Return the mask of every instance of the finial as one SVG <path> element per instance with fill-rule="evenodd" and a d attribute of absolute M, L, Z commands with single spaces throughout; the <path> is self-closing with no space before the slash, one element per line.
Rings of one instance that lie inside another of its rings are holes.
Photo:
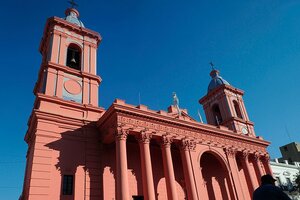
<path fill-rule="evenodd" d="M 214 66 L 215 66 L 212 61 L 209 63 L 213 71 L 214 70 L 215 70 Z"/>
<path fill-rule="evenodd" d="M 78 6 L 78 4 L 74 2 L 76 1 L 72 0 L 67 2 L 70 4 L 71 4 L 71 8 L 79 7 Z"/>
<path fill-rule="evenodd" d="M 210 73 L 210 75 L 212 78 L 216 77 L 219 73 L 220 72 L 216 69 L 215 69 L 214 65 L 215 66 L 212 61 L 208 64 L 210 65 L 212 69 Z"/>

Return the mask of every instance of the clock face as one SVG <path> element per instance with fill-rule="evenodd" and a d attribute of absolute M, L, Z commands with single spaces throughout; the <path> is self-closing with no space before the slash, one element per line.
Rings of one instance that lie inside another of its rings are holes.
<path fill-rule="evenodd" d="M 244 134 L 248 134 L 248 129 L 245 127 L 242 128 L 242 133 Z"/>

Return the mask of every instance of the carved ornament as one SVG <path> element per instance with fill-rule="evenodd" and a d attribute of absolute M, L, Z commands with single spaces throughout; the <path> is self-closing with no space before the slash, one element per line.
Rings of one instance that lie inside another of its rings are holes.
<path fill-rule="evenodd" d="M 137 138 L 140 143 L 146 144 L 149 144 L 152 137 L 152 134 L 144 131 L 141 131 L 139 135 L 138 134 Z"/>
<path fill-rule="evenodd" d="M 180 145 L 182 150 L 186 151 L 190 150 L 194 151 L 196 147 L 196 142 L 192 140 L 187 139 L 183 139 L 182 141 L 181 139 L 181 143 Z"/>
<path fill-rule="evenodd" d="M 116 132 L 115 130 L 115 135 L 116 139 L 121 140 L 126 140 L 127 138 L 128 132 L 130 131 L 123 129 L 125 128 L 123 128 L 119 126 L 119 128 L 118 126 Z"/>
<path fill-rule="evenodd" d="M 163 135 L 161 141 L 161 146 L 164 147 L 170 147 L 172 142 L 173 142 L 173 138 L 168 135 Z"/>
<path fill-rule="evenodd" d="M 227 156 L 232 158 L 235 157 L 235 156 L 237 152 L 237 150 L 233 148 L 224 148 L 225 153 L 226 151 Z"/>

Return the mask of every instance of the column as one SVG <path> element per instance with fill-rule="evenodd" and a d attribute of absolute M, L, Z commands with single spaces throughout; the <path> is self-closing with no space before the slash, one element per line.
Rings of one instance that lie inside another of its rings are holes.
<path fill-rule="evenodd" d="M 151 134 L 147 133 L 143 131 L 138 137 L 139 145 L 140 149 L 141 165 L 142 177 L 143 191 L 144 199 L 147 200 L 155 200 L 155 195 L 153 179 L 152 167 L 151 160 L 150 149 L 149 145 L 151 138 Z"/>
<path fill-rule="evenodd" d="M 245 197 L 244 190 L 242 188 L 240 179 L 239 175 L 238 168 L 236 160 L 236 155 L 237 151 L 235 149 L 229 148 L 225 148 L 224 150 L 226 153 L 228 162 L 231 170 L 232 176 L 234 183 L 234 187 L 236 192 L 237 198 L 238 199 L 245 199 Z"/>
<path fill-rule="evenodd" d="M 252 194 L 255 189 L 255 185 L 253 177 L 251 174 L 250 169 L 248 158 L 249 157 L 249 153 L 247 151 L 243 151 L 242 154 L 242 159 L 243 157 L 242 161 L 244 172 L 245 172 L 246 180 L 250 182 L 250 193 L 252 196 Z"/>
<path fill-rule="evenodd" d="M 196 200 L 198 199 L 195 185 L 194 173 L 193 173 L 191 160 L 190 157 L 190 151 L 195 149 L 196 145 L 196 143 L 189 140 L 184 139 L 183 141 L 182 139 L 181 147 L 180 149 L 183 167 L 184 173 L 185 183 L 187 191 L 187 195 L 189 200 Z"/>
<path fill-rule="evenodd" d="M 162 151 L 163 167 L 164 165 L 164 172 L 166 180 L 167 192 L 168 200 L 178 200 L 177 194 L 175 181 L 174 170 L 172 161 L 171 150 L 171 145 L 172 141 L 171 137 L 167 136 L 163 136 L 162 139 L 161 147 Z"/>
<path fill-rule="evenodd" d="M 264 167 L 266 173 L 272 175 L 273 177 L 273 173 L 271 169 L 269 161 L 270 161 L 270 157 L 269 154 L 266 154 L 261 157 L 261 161 Z"/>
<path fill-rule="evenodd" d="M 128 181 L 127 162 L 126 142 L 128 132 L 123 129 L 118 127 L 116 133 L 115 137 L 116 145 L 116 167 L 117 175 L 116 173 L 117 181 L 117 195 L 116 193 L 117 200 L 129 200 L 129 192 Z"/>
<path fill-rule="evenodd" d="M 258 179 L 259 184 L 260 182 L 260 177 L 264 175 L 264 174 L 262 170 L 260 159 L 260 155 L 256 153 L 253 155 L 253 162 L 254 160 L 253 165 L 254 163 L 256 168 L 257 168 L 259 176 Z"/>

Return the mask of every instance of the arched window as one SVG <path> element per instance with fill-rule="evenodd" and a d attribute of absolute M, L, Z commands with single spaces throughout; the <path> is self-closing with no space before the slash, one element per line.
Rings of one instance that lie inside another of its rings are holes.
<path fill-rule="evenodd" d="M 235 110 L 237 117 L 243 119 L 243 117 L 241 112 L 240 107 L 237 101 L 234 100 L 233 102 Z"/>
<path fill-rule="evenodd" d="M 217 105 L 219 104 L 214 104 L 212 108 L 213 116 L 214 116 L 215 124 L 218 125 L 221 123 L 222 123 L 223 120 L 222 117 L 219 106 Z"/>
<path fill-rule="evenodd" d="M 81 50 L 79 46 L 78 48 L 78 46 L 74 44 L 70 44 L 67 50 L 67 56 L 66 65 L 70 67 L 71 68 L 78 70 L 81 70 Z"/>

